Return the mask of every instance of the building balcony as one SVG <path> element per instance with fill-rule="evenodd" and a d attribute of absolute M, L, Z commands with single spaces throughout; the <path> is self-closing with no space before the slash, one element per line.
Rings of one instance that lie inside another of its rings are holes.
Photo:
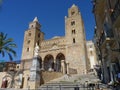
<path fill-rule="evenodd" d="M 105 33 L 105 30 L 103 34 L 102 32 L 102 34 L 99 41 L 100 45 L 101 48 L 105 48 L 107 43 L 111 43 L 109 44 L 113 43 L 113 35 L 112 30 L 107 31 Z"/>
<path fill-rule="evenodd" d="M 111 15 L 111 19 L 113 24 L 113 27 L 120 27 L 120 1 L 118 0 L 118 1 L 115 5 L 115 6 Z"/>

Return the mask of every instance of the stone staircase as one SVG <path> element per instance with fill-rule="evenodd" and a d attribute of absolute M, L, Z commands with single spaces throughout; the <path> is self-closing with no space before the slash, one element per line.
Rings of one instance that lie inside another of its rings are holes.
<path fill-rule="evenodd" d="M 107 88 L 108 87 L 105 87 L 101 84 L 99 79 L 94 75 L 65 75 L 61 77 L 50 81 L 50 82 L 45 83 L 45 84 L 40 86 L 38 90 L 99 90 L 101 89 L 97 89 L 98 87 L 96 87 L 98 84 L 99 83 L 99 87 L 102 88 L 102 90 L 112 90 Z M 87 86 L 91 83 L 95 85 L 96 86 L 94 87 L 89 87 Z"/>
<path fill-rule="evenodd" d="M 101 81 L 96 77 L 98 76 L 92 75 L 66 75 L 68 74 L 62 76 L 62 77 L 52 80 L 49 82 L 47 83 L 57 83 L 64 82 L 68 82 L 77 83 L 75 82 L 82 84 L 83 84 L 87 82 L 88 83 L 97 83 Z"/>
<path fill-rule="evenodd" d="M 39 87 L 41 88 L 38 89 L 43 90 L 87 90 L 88 87 L 87 86 L 88 83 L 97 83 L 99 79 L 96 79 L 98 78 L 92 75 L 65 75 L 61 77 L 50 81 L 51 82 L 48 82 L 45 84 Z"/>
<path fill-rule="evenodd" d="M 44 85 L 39 88 L 38 90 L 79 90 L 76 88 L 82 88 L 80 90 L 84 89 L 83 88 L 83 86 L 77 83 L 50 83 L 52 84 L 49 83 L 48 85 L 48 83 Z"/>

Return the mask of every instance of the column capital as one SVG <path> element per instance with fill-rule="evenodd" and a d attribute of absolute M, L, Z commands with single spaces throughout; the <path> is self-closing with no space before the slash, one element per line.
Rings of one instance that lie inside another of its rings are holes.
<path fill-rule="evenodd" d="M 65 62 L 65 60 L 61 60 L 61 62 Z"/>
<path fill-rule="evenodd" d="M 69 64 L 68 60 L 67 62 L 66 60 L 66 64 Z"/>

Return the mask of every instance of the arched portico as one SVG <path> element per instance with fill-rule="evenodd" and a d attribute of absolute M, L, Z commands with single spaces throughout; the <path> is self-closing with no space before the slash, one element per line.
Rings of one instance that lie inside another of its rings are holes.
<path fill-rule="evenodd" d="M 54 69 L 54 57 L 53 56 L 49 54 L 50 55 L 46 55 L 44 59 L 44 69 L 48 71 L 53 71 Z"/>
<path fill-rule="evenodd" d="M 61 72 L 61 61 L 64 60 L 65 60 L 65 58 L 64 54 L 60 53 L 58 55 L 57 53 L 55 66 L 55 71 L 60 72 Z"/>

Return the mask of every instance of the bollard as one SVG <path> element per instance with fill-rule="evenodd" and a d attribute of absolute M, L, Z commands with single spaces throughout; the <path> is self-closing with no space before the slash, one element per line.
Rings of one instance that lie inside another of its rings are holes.
<path fill-rule="evenodd" d="M 79 90 L 79 88 L 76 84 L 76 87 L 74 87 L 74 90 Z"/>
<path fill-rule="evenodd" d="M 60 90 L 61 90 L 61 85 L 59 85 Z"/>

